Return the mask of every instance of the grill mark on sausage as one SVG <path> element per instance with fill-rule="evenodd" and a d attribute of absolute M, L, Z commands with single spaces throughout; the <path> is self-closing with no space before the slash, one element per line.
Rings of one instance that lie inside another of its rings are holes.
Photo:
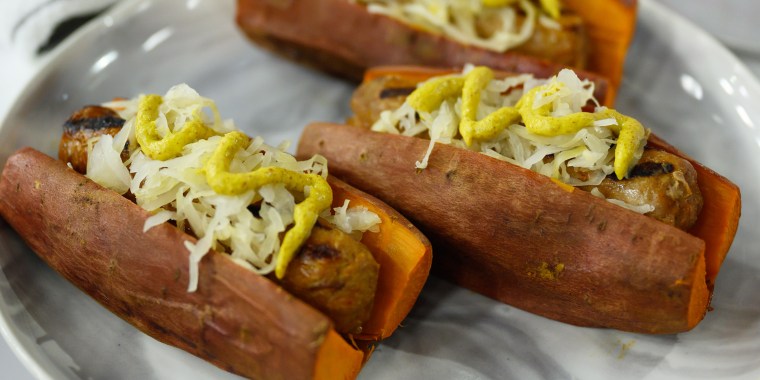
<path fill-rule="evenodd" d="M 125 121 L 119 117 L 109 116 L 103 116 L 105 117 L 69 119 L 65 122 L 63 127 L 66 132 L 73 134 L 83 130 L 89 130 L 96 131 L 109 128 L 121 128 Z"/>
<path fill-rule="evenodd" d="M 629 175 L 629 178 L 642 177 L 647 177 L 660 175 L 665 174 L 670 174 L 675 170 L 673 164 L 666 162 L 661 163 L 655 162 L 645 162 L 637 165 L 632 169 Z"/>
<path fill-rule="evenodd" d="M 399 87 L 397 88 L 383 88 L 379 95 L 379 98 L 382 99 L 397 97 L 402 96 L 407 96 L 413 92 L 417 88 L 413 87 Z"/>
<path fill-rule="evenodd" d="M 305 245 L 301 252 L 304 257 L 320 260 L 321 259 L 332 259 L 338 257 L 340 254 L 340 252 L 331 246 L 323 244 L 317 244 L 315 245 L 311 244 L 309 245 Z"/>
<path fill-rule="evenodd" d="M 85 132 L 96 133 L 105 129 L 114 128 L 121 128 L 125 122 L 113 109 L 97 105 L 90 105 L 84 107 L 72 114 L 64 124 L 64 132 L 73 135 L 79 132 Z"/>

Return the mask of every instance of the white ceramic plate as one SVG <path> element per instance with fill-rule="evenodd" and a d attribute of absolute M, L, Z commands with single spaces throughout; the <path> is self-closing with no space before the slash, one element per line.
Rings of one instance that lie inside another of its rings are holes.
<path fill-rule="evenodd" d="M 738 234 L 718 281 L 712 310 L 698 327 L 689 333 L 664 336 L 647 336 L 600 329 L 580 328 L 555 322 L 506 306 L 432 277 L 405 325 L 379 348 L 360 376 L 365 379 L 512 378 L 583 379 L 666 378 L 670 379 L 759 378 L 760 374 L 760 236 L 755 231 L 759 224 L 760 124 L 760 85 L 734 57 L 704 33 L 651 1 L 641 0 L 639 28 L 630 54 L 618 107 L 638 117 L 660 135 L 740 185 L 744 196 L 743 216 Z M 233 118 L 250 133 L 261 135 L 274 144 L 284 138 L 295 141 L 307 121 L 341 121 L 348 113 L 349 85 L 263 53 L 246 42 L 233 25 L 234 4 L 230 1 L 126 1 L 67 41 L 22 94 L 0 129 L 0 164 L 18 147 L 29 145 L 55 155 L 61 122 L 79 106 L 143 92 L 164 92 L 171 85 L 184 81 L 217 101 L 223 115 Z M 188 354 L 152 340 L 105 310 L 44 265 L 4 222 L 0 221 L 0 325 L 3 335 L 27 367 L 40 379 L 201 379 L 234 377 Z"/>
<path fill-rule="evenodd" d="M 760 44 L 757 39 L 760 35 L 757 18 L 760 13 L 760 2 L 751 0 L 724 0 L 720 1 L 710 0 L 658 0 L 676 12 L 700 25 L 708 32 L 732 48 L 757 55 L 760 51 Z"/>

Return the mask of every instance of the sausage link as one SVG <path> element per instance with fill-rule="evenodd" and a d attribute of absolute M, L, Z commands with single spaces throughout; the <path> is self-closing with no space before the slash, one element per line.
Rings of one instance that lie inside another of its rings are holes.
<path fill-rule="evenodd" d="M 75 170 L 80 173 L 86 173 L 88 152 L 87 147 L 87 141 L 91 138 L 105 134 L 116 135 L 121 129 L 126 120 L 120 118 L 116 112 L 106 107 L 91 105 L 83 108 L 75 112 L 63 125 L 63 132 L 61 140 L 59 144 L 59 160 L 70 163 Z M 128 154 L 128 148 L 126 145 L 122 155 L 122 159 L 126 159 Z"/>

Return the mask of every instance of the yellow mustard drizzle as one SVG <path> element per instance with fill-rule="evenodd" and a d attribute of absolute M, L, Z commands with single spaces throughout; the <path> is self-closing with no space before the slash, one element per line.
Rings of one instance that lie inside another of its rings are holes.
<path fill-rule="evenodd" d="M 491 7 L 503 7 L 511 5 L 517 2 L 519 0 L 482 0 L 481 2 L 484 6 Z"/>
<path fill-rule="evenodd" d="M 609 126 L 613 131 L 618 133 L 618 137 L 615 150 L 614 170 L 618 179 L 622 179 L 627 176 L 629 172 L 641 155 L 643 147 L 648 139 L 649 135 L 649 131 L 637 120 L 611 109 L 607 109 L 596 113 L 600 115 L 599 119 L 610 117 L 615 119 L 617 124 Z"/>
<path fill-rule="evenodd" d="M 480 66 L 472 69 L 465 77 L 462 93 L 462 118 L 468 120 L 475 121 L 477 117 L 477 110 L 481 97 L 481 93 L 487 86 L 494 77 L 493 71 L 486 67 Z"/>
<path fill-rule="evenodd" d="M 442 77 L 432 79 L 426 82 L 408 96 L 406 101 L 412 108 L 418 111 L 430 113 L 438 109 L 444 100 L 461 94 L 464 83 L 464 78 L 460 77 Z"/>
<path fill-rule="evenodd" d="M 288 265 L 299 248 L 308 237 L 321 212 L 329 208 L 332 202 L 332 190 L 327 181 L 320 175 L 300 173 L 277 167 L 264 167 L 245 173 L 229 173 L 230 165 L 236 153 L 241 149 L 245 149 L 251 140 L 239 130 L 224 135 L 219 144 L 204 166 L 206 181 L 216 193 L 224 195 L 236 195 L 251 190 L 255 190 L 267 184 L 283 184 L 288 191 L 302 192 L 309 186 L 309 195 L 294 208 L 294 225 L 285 235 L 279 250 L 277 262 L 275 266 L 275 274 L 280 280 L 284 275 Z M 147 95 L 140 99 L 136 123 L 136 138 L 144 153 L 152 159 L 165 160 L 181 155 L 184 146 L 193 142 L 213 136 L 215 131 L 205 126 L 198 114 L 181 129 L 162 138 L 157 133 L 155 121 L 158 116 L 158 108 L 163 100 L 159 95 Z"/>
<path fill-rule="evenodd" d="M 215 192 L 225 195 L 233 195 L 256 189 L 268 184 L 283 184 L 288 191 L 303 192 L 308 185 L 310 194 L 304 200 L 296 205 L 294 211 L 294 226 L 285 234 L 279 253 L 275 269 L 275 274 L 278 279 L 283 278 L 289 263 L 299 248 L 308 237 L 321 212 L 329 207 L 332 202 L 332 189 L 322 175 L 301 173 L 277 167 L 266 167 L 243 173 L 233 173 L 229 172 L 230 163 L 238 150 L 243 149 L 249 144 L 249 138 L 241 132 L 234 131 L 226 134 L 204 167 L 207 182 Z"/>
<path fill-rule="evenodd" d="M 547 104 L 537 108 L 533 106 L 536 95 L 540 92 L 552 92 L 559 91 L 562 83 L 553 83 L 533 88 L 521 97 L 516 106 L 522 116 L 524 125 L 529 132 L 539 135 L 548 136 L 575 133 L 584 128 L 592 125 L 594 121 L 612 118 L 617 123 L 608 127 L 614 132 L 618 134 L 618 138 L 615 149 L 614 171 L 618 180 L 626 177 L 630 169 L 638 158 L 637 156 L 648 137 L 648 132 L 641 123 L 633 118 L 623 115 L 613 109 L 607 109 L 592 113 L 580 112 L 558 117 L 551 116 L 551 104 Z"/>
<path fill-rule="evenodd" d="M 476 67 L 463 77 L 450 77 L 434 79 L 422 85 L 409 96 L 407 101 L 412 108 L 421 112 L 431 112 L 438 109 L 443 101 L 454 96 L 462 95 L 462 107 L 459 131 L 465 143 L 470 146 L 474 140 L 488 140 L 496 137 L 499 133 L 510 125 L 522 121 L 528 132 L 538 135 L 551 136 L 574 133 L 593 124 L 596 120 L 614 119 L 617 124 L 608 126 L 614 132 L 619 134 L 615 149 L 614 171 L 618 179 L 625 178 L 638 157 L 648 137 L 648 131 L 636 120 L 611 109 L 605 109 L 594 113 L 580 112 L 558 117 L 551 116 L 552 104 L 547 104 L 534 109 L 534 102 L 538 93 L 549 94 L 559 92 L 564 84 L 557 82 L 535 87 L 522 96 L 514 107 L 502 107 L 477 122 L 477 112 L 481 92 L 493 78 L 493 71 L 486 67 Z M 461 88 L 460 93 L 454 90 Z"/>
<path fill-rule="evenodd" d="M 462 117 L 459 126 L 459 131 L 468 147 L 472 145 L 473 140 L 486 140 L 494 138 L 503 130 L 510 125 L 519 121 L 520 116 L 516 109 L 509 107 L 503 107 L 477 122 L 477 112 L 480 101 L 480 95 L 494 77 L 493 71 L 486 67 L 476 67 L 465 76 L 462 94 Z"/>
<path fill-rule="evenodd" d="M 200 109 L 195 112 L 192 119 L 186 122 L 184 126 L 177 131 L 170 131 L 164 138 L 159 135 L 156 125 L 156 120 L 159 114 L 159 107 L 163 101 L 162 97 L 154 94 L 145 95 L 140 99 L 136 116 L 136 138 L 144 154 L 153 160 L 167 160 L 181 155 L 184 146 L 193 142 L 213 136 L 215 132 L 204 124 L 201 118 Z"/>
<path fill-rule="evenodd" d="M 521 117 L 517 109 L 510 107 L 503 107 L 488 115 L 481 120 L 474 123 L 460 123 L 459 129 L 465 142 L 468 146 L 472 145 L 473 140 L 489 140 L 495 138 L 498 134 L 509 126 L 518 122 Z"/>
<path fill-rule="evenodd" d="M 557 117 L 551 116 L 552 104 L 546 104 L 538 108 L 534 108 L 534 101 L 538 93 L 542 92 L 548 95 L 558 92 L 563 85 L 559 83 L 554 83 L 535 87 L 523 95 L 515 106 L 521 114 L 524 123 L 528 131 L 535 134 L 545 136 L 555 136 L 565 134 L 575 133 L 580 130 L 593 124 L 595 117 L 593 114 L 586 112 L 578 112 L 563 116 Z"/>
<path fill-rule="evenodd" d="M 559 19 L 561 10 L 560 0 L 540 0 L 541 6 L 544 12 L 554 19 Z"/>

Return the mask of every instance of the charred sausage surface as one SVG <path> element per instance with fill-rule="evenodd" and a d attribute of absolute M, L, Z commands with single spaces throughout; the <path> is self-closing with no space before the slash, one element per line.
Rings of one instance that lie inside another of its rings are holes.
<path fill-rule="evenodd" d="M 75 112 L 63 125 L 63 134 L 59 146 L 59 159 L 65 162 L 69 162 L 76 171 L 82 173 L 86 173 L 87 163 L 87 143 L 88 139 L 104 134 L 115 135 L 120 131 L 125 121 L 112 109 L 100 106 L 92 105 L 83 108 Z M 121 159 L 126 159 L 127 150 L 126 146 Z"/>
<path fill-rule="evenodd" d="M 372 309 L 379 267 L 366 247 L 340 230 L 315 226 L 310 236 L 299 253 L 290 264 L 285 276 L 281 282 L 283 287 L 291 293 L 333 318 L 336 330 L 351 333 L 360 333 L 361 326 L 369 317 Z"/>
<path fill-rule="evenodd" d="M 610 177 L 605 178 L 597 188 L 606 198 L 620 200 L 633 205 L 652 205 L 656 208 L 646 215 L 685 230 L 695 224 L 703 205 L 703 200 L 697 182 L 697 174 L 693 166 L 687 161 L 675 155 L 657 149 L 647 149 L 631 172 L 630 177 L 622 180 Z M 590 192 L 591 188 L 583 188 Z"/>

